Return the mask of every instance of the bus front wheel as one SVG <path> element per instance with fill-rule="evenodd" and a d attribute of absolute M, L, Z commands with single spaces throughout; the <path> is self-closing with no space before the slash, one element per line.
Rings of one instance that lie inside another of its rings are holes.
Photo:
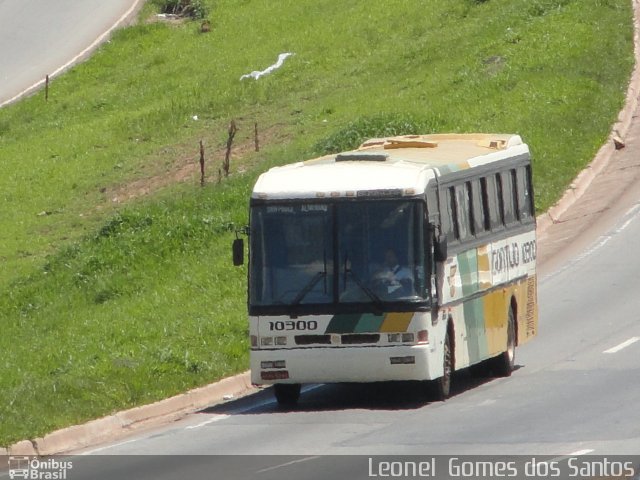
<path fill-rule="evenodd" d="M 507 377 L 511 375 L 515 367 L 516 332 L 515 323 L 515 316 L 513 308 L 510 308 L 509 311 L 507 331 L 507 341 L 506 350 L 501 354 L 493 359 L 494 360 L 493 369 L 496 375 L 503 377 Z"/>
<path fill-rule="evenodd" d="M 298 401 L 300 395 L 301 389 L 301 384 L 274 384 L 274 391 L 276 399 L 279 405 L 284 406 L 294 406 Z"/>

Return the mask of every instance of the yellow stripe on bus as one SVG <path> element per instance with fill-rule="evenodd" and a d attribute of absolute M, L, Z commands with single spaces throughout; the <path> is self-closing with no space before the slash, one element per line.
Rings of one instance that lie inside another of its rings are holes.
<path fill-rule="evenodd" d="M 390 313 L 386 315 L 383 323 L 380 328 L 380 332 L 406 332 L 413 316 L 413 312 L 403 312 L 401 313 Z"/>

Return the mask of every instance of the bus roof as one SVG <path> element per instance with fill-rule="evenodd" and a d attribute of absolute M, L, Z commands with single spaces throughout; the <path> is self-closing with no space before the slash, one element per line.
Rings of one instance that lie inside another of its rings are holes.
<path fill-rule="evenodd" d="M 363 143 L 358 149 L 274 168 L 262 174 L 254 187 L 252 199 L 281 199 L 380 196 L 415 196 L 423 193 L 430 179 L 441 175 L 527 154 L 529 150 L 518 135 L 508 134 L 434 134 L 430 135 L 410 135 L 371 139 Z"/>

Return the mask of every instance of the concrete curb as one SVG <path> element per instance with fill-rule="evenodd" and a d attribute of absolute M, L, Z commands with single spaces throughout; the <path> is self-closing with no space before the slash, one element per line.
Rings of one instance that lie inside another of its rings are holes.
<path fill-rule="evenodd" d="M 598 174 L 604 170 L 611 163 L 615 150 L 614 137 L 625 138 L 628 132 L 640 100 L 640 0 L 631 0 L 634 17 L 634 49 L 635 63 L 626 95 L 625 104 L 611 130 L 608 140 L 598 151 L 592 162 L 578 174 L 560 199 L 548 211 L 541 214 L 537 217 L 537 234 L 539 239 L 543 237 L 548 228 L 552 225 L 559 222 L 560 217 L 574 204 L 578 201 Z"/>
<path fill-rule="evenodd" d="M 0 449 L 0 454 L 40 456 L 59 454 L 93 446 L 112 440 L 122 432 L 131 431 L 143 426 L 182 418 L 196 411 L 222 402 L 227 399 L 244 395 L 254 389 L 251 384 L 249 372 L 245 372 L 190 391 L 151 404 L 133 408 L 82 424 L 61 429 L 34 440 L 25 440 L 18 442 L 6 449 Z"/>
<path fill-rule="evenodd" d="M 93 445 L 113 438 L 113 432 L 119 431 L 122 427 L 122 425 L 115 416 L 110 416 L 94 420 L 82 425 L 78 425 L 62 429 L 51 433 L 42 438 L 38 438 L 33 441 L 35 449 L 39 455 L 50 455 L 68 451 L 88 445 Z"/>
<path fill-rule="evenodd" d="M 24 440 L 18 442 L 11 446 L 7 450 L 9 455 L 25 456 L 28 455 L 32 456 L 33 455 L 37 455 L 37 451 L 33 442 L 29 440 Z"/>

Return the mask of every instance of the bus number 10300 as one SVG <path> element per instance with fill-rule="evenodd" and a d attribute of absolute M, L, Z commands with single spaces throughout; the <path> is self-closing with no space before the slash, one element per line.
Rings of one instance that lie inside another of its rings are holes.
<path fill-rule="evenodd" d="M 295 321 L 292 320 L 288 321 L 269 321 L 269 331 L 292 331 L 294 330 L 305 331 L 317 330 L 318 326 L 317 321 L 313 320 L 306 321 L 302 320 Z"/>

